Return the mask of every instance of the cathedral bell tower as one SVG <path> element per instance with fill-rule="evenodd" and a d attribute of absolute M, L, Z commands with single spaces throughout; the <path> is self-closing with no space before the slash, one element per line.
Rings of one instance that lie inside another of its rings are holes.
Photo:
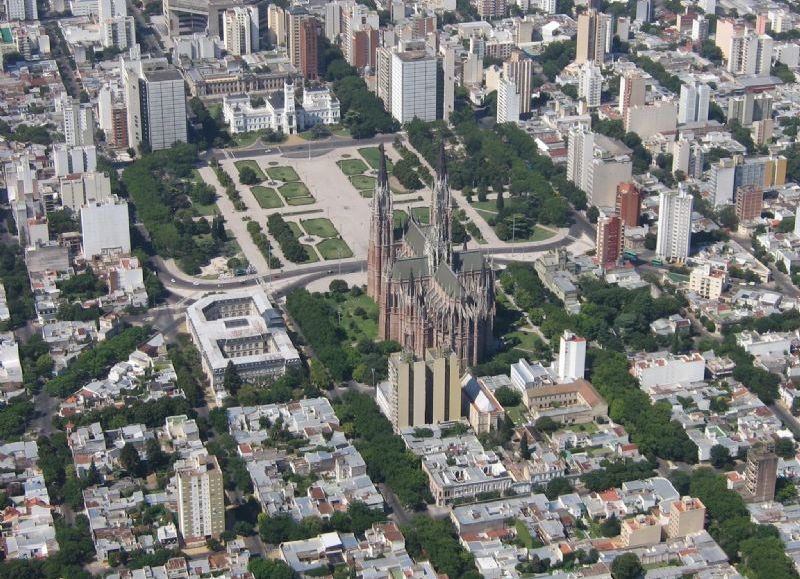
<path fill-rule="evenodd" d="M 394 259 L 394 236 L 393 209 L 383 144 L 379 146 L 380 156 L 380 163 L 376 185 L 371 205 L 370 226 L 370 235 L 368 251 L 368 295 L 374 299 L 379 307 L 381 320 L 385 318 L 386 295 L 391 266 Z M 384 331 L 380 328 L 383 324 L 379 324 L 379 336 L 384 336 Z"/>
<path fill-rule="evenodd" d="M 436 267 L 443 261 L 452 265 L 452 236 L 451 232 L 452 222 L 452 211 L 451 194 L 448 183 L 444 142 L 443 139 L 440 143 L 439 162 L 432 195 L 430 214 L 430 222 L 432 227 L 430 235 L 431 251 L 429 255 Z"/>

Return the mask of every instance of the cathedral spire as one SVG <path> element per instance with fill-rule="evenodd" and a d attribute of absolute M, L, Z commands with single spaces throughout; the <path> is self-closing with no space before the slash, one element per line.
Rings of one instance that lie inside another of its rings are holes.
<path fill-rule="evenodd" d="M 444 139 L 440 139 L 440 144 L 439 161 L 437 169 L 437 175 L 439 179 L 446 178 L 447 169 L 446 164 L 446 159 L 445 150 Z"/>
<path fill-rule="evenodd" d="M 444 141 L 442 138 L 440 145 L 439 165 L 433 189 L 430 216 L 430 221 L 432 228 L 432 244 L 436 254 L 433 258 L 438 263 L 445 260 L 448 264 L 452 261 L 451 213 L 452 214 L 450 189 L 448 184 Z"/>
<path fill-rule="evenodd" d="M 377 183 L 378 187 L 383 187 L 384 185 L 388 185 L 388 176 L 386 160 L 385 152 L 383 143 L 381 143 L 378 148 L 379 148 L 379 167 Z"/>
<path fill-rule="evenodd" d="M 368 294 L 378 302 L 385 297 L 383 284 L 389 273 L 394 256 L 393 213 L 392 201 L 386 168 L 385 152 L 381 144 L 380 149 L 380 167 L 371 204 L 370 226 L 370 235 L 368 251 Z"/>

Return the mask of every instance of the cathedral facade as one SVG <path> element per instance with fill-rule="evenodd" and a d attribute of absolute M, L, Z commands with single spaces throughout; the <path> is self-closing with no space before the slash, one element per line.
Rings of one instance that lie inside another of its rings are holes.
<path fill-rule="evenodd" d="M 396 240 L 394 234 L 393 206 L 388 181 L 384 150 L 381 144 L 381 162 L 371 209 L 368 261 L 368 293 L 379 306 L 378 339 L 398 341 L 405 350 L 423 359 L 429 348 L 450 350 L 458 356 L 462 368 L 477 364 L 491 347 L 495 312 L 494 272 L 479 251 L 453 251 L 451 224 L 452 215 L 451 194 L 448 184 L 444 152 L 442 148 L 432 196 L 429 225 L 424 225 L 411 217 L 404 236 Z"/>

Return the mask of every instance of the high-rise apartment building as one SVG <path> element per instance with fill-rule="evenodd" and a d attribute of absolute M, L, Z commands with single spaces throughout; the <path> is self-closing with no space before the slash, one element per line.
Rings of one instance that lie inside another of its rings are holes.
<path fill-rule="evenodd" d="M 634 183 L 630 182 L 622 182 L 617 187 L 616 201 L 615 206 L 616 212 L 620 219 L 623 227 L 637 227 L 639 223 L 641 207 L 640 192 Z"/>
<path fill-rule="evenodd" d="M 276 4 L 269 4 L 267 12 L 268 28 L 268 32 L 267 37 L 272 46 L 283 47 L 287 46 L 287 27 L 286 22 L 287 18 L 286 11 L 281 7 Z"/>
<path fill-rule="evenodd" d="M 624 120 L 627 116 L 628 110 L 632 107 L 645 106 L 647 80 L 637 71 L 627 71 L 621 77 L 620 81 L 619 110 Z"/>
<path fill-rule="evenodd" d="M 391 115 L 402 124 L 417 118 L 424 121 L 434 121 L 437 117 L 438 75 L 436 57 L 423 49 L 416 50 L 394 51 L 392 55 L 391 70 Z"/>
<path fill-rule="evenodd" d="M 386 110 L 391 113 L 392 99 L 391 91 L 392 85 L 392 74 L 391 69 L 393 57 L 393 49 L 387 46 L 379 46 L 376 51 L 376 94 L 382 101 Z"/>
<path fill-rule="evenodd" d="M 23 21 L 38 20 L 38 8 L 36 0 L 5 0 L 5 5 L 6 19 L 9 21 L 21 20 Z"/>
<path fill-rule="evenodd" d="M 603 77 L 600 68 L 593 62 L 586 61 L 582 66 L 579 73 L 578 92 L 578 96 L 584 100 L 589 108 L 595 108 L 600 106 Z"/>
<path fill-rule="evenodd" d="M 703 123 L 707 121 L 708 117 L 710 94 L 710 89 L 708 85 L 699 83 L 683 84 L 680 91 L 680 98 L 678 110 L 678 124 L 697 123 Z"/>
<path fill-rule="evenodd" d="M 382 385 L 389 418 L 396 430 L 411 426 L 418 426 L 458 420 L 461 416 L 462 390 L 459 371 L 459 359 L 453 352 L 430 349 L 422 360 L 410 353 L 397 353 L 390 356 L 389 361 L 388 383 Z"/>
<path fill-rule="evenodd" d="M 225 531 L 224 484 L 222 472 L 215 455 L 197 454 L 189 458 L 180 460 L 175 463 L 175 477 L 177 482 L 179 527 L 185 541 L 207 538 L 218 538 L 221 533 Z"/>
<path fill-rule="evenodd" d="M 483 20 L 489 20 L 501 18 L 505 16 L 507 11 L 507 0 L 473 0 L 479 16 Z"/>
<path fill-rule="evenodd" d="M 520 97 L 515 83 L 511 80 L 503 76 L 498 80 L 497 95 L 497 123 L 515 122 L 519 122 Z"/>
<path fill-rule="evenodd" d="M 568 142 L 567 179 L 572 182 L 581 189 L 585 190 L 586 177 L 592 160 L 594 147 L 594 134 L 585 125 L 579 124 L 570 128 Z"/>
<path fill-rule="evenodd" d="M 72 99 L 65 95 L 62 107 L 64 119 L 63 124 L 65 143 L 69 146 L 89 146 L 94 145 L 94 134 L 95 130 L 94 113 L 91 104 L 87 103 L 81 103 Z"/>
<path fill-rule="evenodd" d="M 604 268 L 609 266 L 614 267 L 618 262 L 622 252 L 624 237 L 624 227 L 619 216 L 615 214 L 606 215 L 602 213 L 597 222 L 596 243 L 596 259 L 599 266 Z"/>
<path fill-rule="evenodd" d="M 717 39 L 717 46 L 722 42 L 727 42 L 727 49 L 720 46 L 727 63 L 726 67 L 728 71 L 734 74 L 765 76 L 770 74 L 774 43 L 771 36 L 764 34 L 760 34 L 740 28 L 734 28 L 729 37 L 720 42 L 719 37 L 719 28 L 718 26 Z"/>
<path fill-rule="evenodd" d="M 316 80 L 319 76 L 319 64 L 318 60 L 319 48 L 318 44 L 321 27 L 319 21 L 315 18 L 309 18 L 301 21 L 300 26 L 300 63 L 299 70 L 305 79 Z"/>
<path fill-rule="evenodd" d="M 773 98 L 771 94 L 766 92 L 760 93 L 747 92 L 744 94 L 731 97 L 728 101 L 728 106 L 727 117 L 728 121 L 736 120 L 743 126 L 748 126 L 757 121 L 771 118 L 773 102 Z"/>
<path fill-rule="evenodd" d="M 187 142 L 187 122 L 186 99 L 183 78 L 176 69 L 165 69 L 163 70 L 145 71 L 139 82 L 140 86 L 142 123 L 142 137 L 152 150 L 158 150 L 168 148 L 177 142 Z"/>
<path fill-rule="evenodd" d="M 443 68 L 443 91 L 442 118 L 448 120 L 454 110 L 455 98 L 456 74 L 455 65 L 456 57 L 454 47 L 446 47 L 444 50 L 444 55 L 442 64 Z M 524 104 L 520 101 L 520 110 Z M 520 100 L 524 98 L 521 95 Z"/>
<path fill-rule="evenodd" d="M 510 57 L 503 64 L 503 71 L 506 77 L 515 83 L 519 95 L 520 107 L 519 114 L 531 113 L 532 85 L 533 67 L 534 61 L 521 51 L 513 51 Z"/>
<path fill-rule="evenodd" d="M 706 509 L 703 503 L 697 498 L 687 496 L 672 502 L 669 507 L 668 523 L 665 528 L 667 537 L 670 539 L 682 538 L 703 531 L 705 523 L 705 517 Z"/>
<path fill-rule="evenodd" d="M 701 43 L 709 39 L 709 21 L 704 15 L 698 15 L 692 22 L 692 26 L 691 37 L 693 42 Z"/>
<path fill-rule="evenodd" d="M 618 184 L 631 181 L 632 172 L 631 151 L 620 142 L 602 135 L 592 133 L 584 126 L 579 125 L 570 129 L 568 145 L 567 178 L 587 194 L 588 204 L 603 208 L 613 208 L 616 201 L 616 189 Z"/>
<path fill-rule="evenodd" d="M 601 66 L 605 60 L 607 38 L 610 25 L 610 17 L 594 9 L 590 9 L 578 16 L 578 25 L 576 55 L 575 63 L 580 64 L 589 61 Z"/>
<path fill-rule="evenodd" d="M 341 3 L 341 41 L 343 54 L 348 63 L 358 69 L 362 69 L 367 66 L 374 66 L 375 53 L 377 49 L 380 24 L 378 13 L 361 4 L 350 1 Z"/>
<path fill-rule="evenodd" d="M 586 342 L 585 338 L 575 335 L 566 329 L 560 339 L 558 366 L 558 379 L 562 382 L 572 382 L 584 378 L 585 368 L 586 346 Z"/>
<path fill-rule="evenodd" d="M 689 254 L 691 231 L 691 218 L 693 206 L 693 197 L 686 187 L 682 186 L 679 191 L 662 191 L 660 195 L 658 228 L 656 252 L 660 258 L 665 259 L 685 260 Z"/>
<path fill-rule="evenodd" d="M 225 11 L 223 15 L 224 45 L 227 52 L 236 56 L 249 54 L 260 50 L 260 35 L 258 6 L 236 6 Z"/>
<path fill-rule="evenodd" d="M 126 201 L 118 199 L 114 196 L 105 200 L 87 205 L 81 208 L 80 214 L 83 252 L 87 260 L 97 256 L 117 253 L 130 254 L 131 248 L 128 205 Z"/>
<path fill-rule="evenodd" d="M 735 205 L 736 215 L 741 223 L 746 223 L 754 221 L 760 217 L 763 205 L 763 188 L 757 185 L 750 185 L 737 188 L 735 196 Z"/>
<path fill-rule="evenodd" d="M 301 24 L 305 19 L 313 18 L 303 6 L 292 5 L 286 12 L 287 27 L 287 45 L 289 61 L 299 71 L 301 67 L 301 54 L 302 50 L 301 31 Z"/>
<path fill-rule="evenodd" d="M 766 502 L 774 500 L 777 474 L 778 457 L 762 444 L 756 444 L 748 450 L 744 475 L 745 481 L 743 492 L 745 500 L 752 502 Z"/>
<path fill-rule="evenodd" d="M 56 176 L 63 177 L 71 174 L 92 172 L 96 171 L 97 163 L 96 147 L 94 145 L 75 147 L 60 143 L 53 145 L 52 157 Z"/>
<path fill-rule="evenodd" d="M 635 21 L 641 23 L 648 23 L 653 20 L 654 4 L 654 0 L 638 0 L 636 4 L 636 10 Z"/>
<path fill-rule="evenodd" d="M 100 26 L 101 42 L 104 47 L 113 47 L 122 51 L 136 44 L 135 31 L 135 24 L 132 16 L 128 16 L 126 4 L 123 0 L 99 0 L 98 5 L 98 19 Z"/>
<path fill-rule="evenodd" d="M 183 77 L 163 58 L 150 57 L 141 58 L 137 49 L 132 49 L 129 57 L 123 59 L 121 68 L 128 129 L 127 133 L 129 146 L 135 148 L 145 143 L 153 150 L 168 148 L 177 142 L 187 142 L 187 120 L 186 101 Z"/>

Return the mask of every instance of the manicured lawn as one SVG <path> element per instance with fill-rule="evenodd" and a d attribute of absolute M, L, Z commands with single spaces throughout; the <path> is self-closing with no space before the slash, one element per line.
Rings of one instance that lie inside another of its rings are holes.
<path fill-rule="evenodd" d="M 313 263 L 319 261 L 319 256 L 312 245 L 303 244 L 301 245 L 305 248 L 309 258 L 302 263 Z"/>
<path fill-rule="evenodd" d="M 332 307 L 336 308 L 341 312 L 342 320 L 342 325 L 350 342 L 355 343 L 363 339 L 374 341 L 377 335 L 377 319 L 378 309 L 376 303 L 365 294 L 354 297 L 347 292 L 344 302 L 334 302 L 330 300 Z"/>
<path fill-rule="evenodd" d="M 290 228 L 293 232 L 295 237 L 299 239 L 300 238 L 304 235 L 303 231 L 299 224 L 296 222 L 291 221 L 287 221 L 287 223 Z"/>
<path fill-rule="evenodd" d="M 477 213 L 488 223 L 489 218 L 496 218 L 496 213 L 493 213 L 482 210 L 477 210 Z"/>
<path fill-rule="evenodd" d="M 296 172 L 292 167 L 286 166 L 278 166 L 274 167 L 271 167 L 266 170 L 271 179 L 287 182 L 295 181 L 299 181 L 300 179 Z"/>
<path fill-rule="evenodd" d="M 408 219 L 408 215 L 405 211 L 397 209 L 393 211 L 393 219 L 395 228 L 404 227 Z"/>
<path fill-rule="evenodd" d="M 482 201 L 484 202 L 476 201 L 471 204 L 477 210 L 482 211 L 490 213 L 497 213 L 496 202 L 493 200 Z"/>
<path fill-rule="evenodd" d="M 372 189 L 363 189 L 358 191 L 361 196 L 365 198 L 370 199 L 374 196 L 374 190 Z"/>
<path fill-rule="evenodd" d="M 236 167 L 240 172 L 244 167 L 248 167 L 252 168 L 260 180 L 266 179 L 266 176 L 263 172 L 258 164 L 255 160 L 242 160 L 234 162 Z"/>
<path fill-rule="evenodd" d="M 359 153 L 373 169 L 378 169 L 380 161 L 380 156 L 378 147 L 366 147 L 358 149 Z M 391 173 L 393 166 L 391 160 L 387 158 L 387 170 Z"/>
<path fill-rule="evenodd" d="M 519 426 L 525 424 L 527 421 L 525 414 L 527 410 L 523 403 L 519 405 L 511 407 L 505 407 L 506 412 L 515 425 Z"/>
<path fill-rule="evenodd" d="M 272 188 L 260 186 L 253 186 L 251 191 L 260 205 L 264 209 L 271 209 L 283 207 L 283 203 L 275 190 Z"/>
<path fill-rule="evenodd" d="M 337 237 L 338 233 L 335 227 L 329 219 L 325 218 L 317 218 L 315 219 L 310 219 L 301 221 L 304 230 L 310 235 L 314 235 L 319 237 L 330 238 Z"/>
<path fill-rule="evenodd" d="M 317 248 L 324 259 L 329 260 L 342 259 L 352 257 L 352 252 L 348 246 L 343 240 L 336 238 L 327 239 L 317 244 Z"/>
<path fill-rule="evenodd" d="M 337 164 L 344 173 L 349 176 L 362 174 L 368 170 L 367 165 L 359 159 L 347 159 L 336 162 Z"/>
<path fill-rule="evenodd" d="M 295 206 L 310 205 L 315 203 L 314 197 L 310 196 L 305 196 L 301 197 L 294 197 L 286 199 L 287 204 L 291 206 Z"/>
<path fill-rule="evenodd" d="M 362 175 L 354 175 L 349 178 L 354 187 L 359 190 L 371 190 L 375 188 L 376 178 L 370 176 Z"/>
<path fill-rule="evenodd" d="M 531 332 L 522 331 L 518 330 L 510 333 L 505 336 L 506 339 L 514 339 L 514 341 L 519 341 L 519 343 L 514 346 L 514 348 L 533 353 L 537 352 L 543 345 L 537 335 Z"/>
<path fill-rule="evenodd" d="M 282 196 L 287 200 L 292 198 L 301 197 L 309 197 L 310 193 L 304 183 L 297 181 L 288 182 L 278 188 Z"/>
<path fill-rule="evenodd" d="M 216 203 L 212 203 L 207 205 L 204 205 L 197 203 L 192 202 L 192 207 L 198 215 L 203 216 L 212 216 L 218 212 L 218 208 Z"/>
<path fill-rule="evenodd" d="M 411 210 L 412 214 L 416 217 L 419 222 L 423 224 L 428 224 L 430 221 L 430 211 L 429 207 L 412 207 Z"/>
<path fill-rule="evenodd" d="M 533 232 L 529 237 L 523 238 L 518 235 L 515 236 L 513 242 L 518 243 L 533 242 L 542 241 L 550 238 L 554 236 L 554 233 L 537 225 L 534 228 Z M 511 244 L 511 238 L 507 241 Z"/>
<path fill-rule="evenodd" d="M 257 131 L 253 131 L 245 133 L 240 133 L 232 134 L 231 136 L 234 142 L 235 146 L 240 147 L 244 147 L 249 146 L 253 144 L 258 140 L 261 135 L 261 133 Z"/>

